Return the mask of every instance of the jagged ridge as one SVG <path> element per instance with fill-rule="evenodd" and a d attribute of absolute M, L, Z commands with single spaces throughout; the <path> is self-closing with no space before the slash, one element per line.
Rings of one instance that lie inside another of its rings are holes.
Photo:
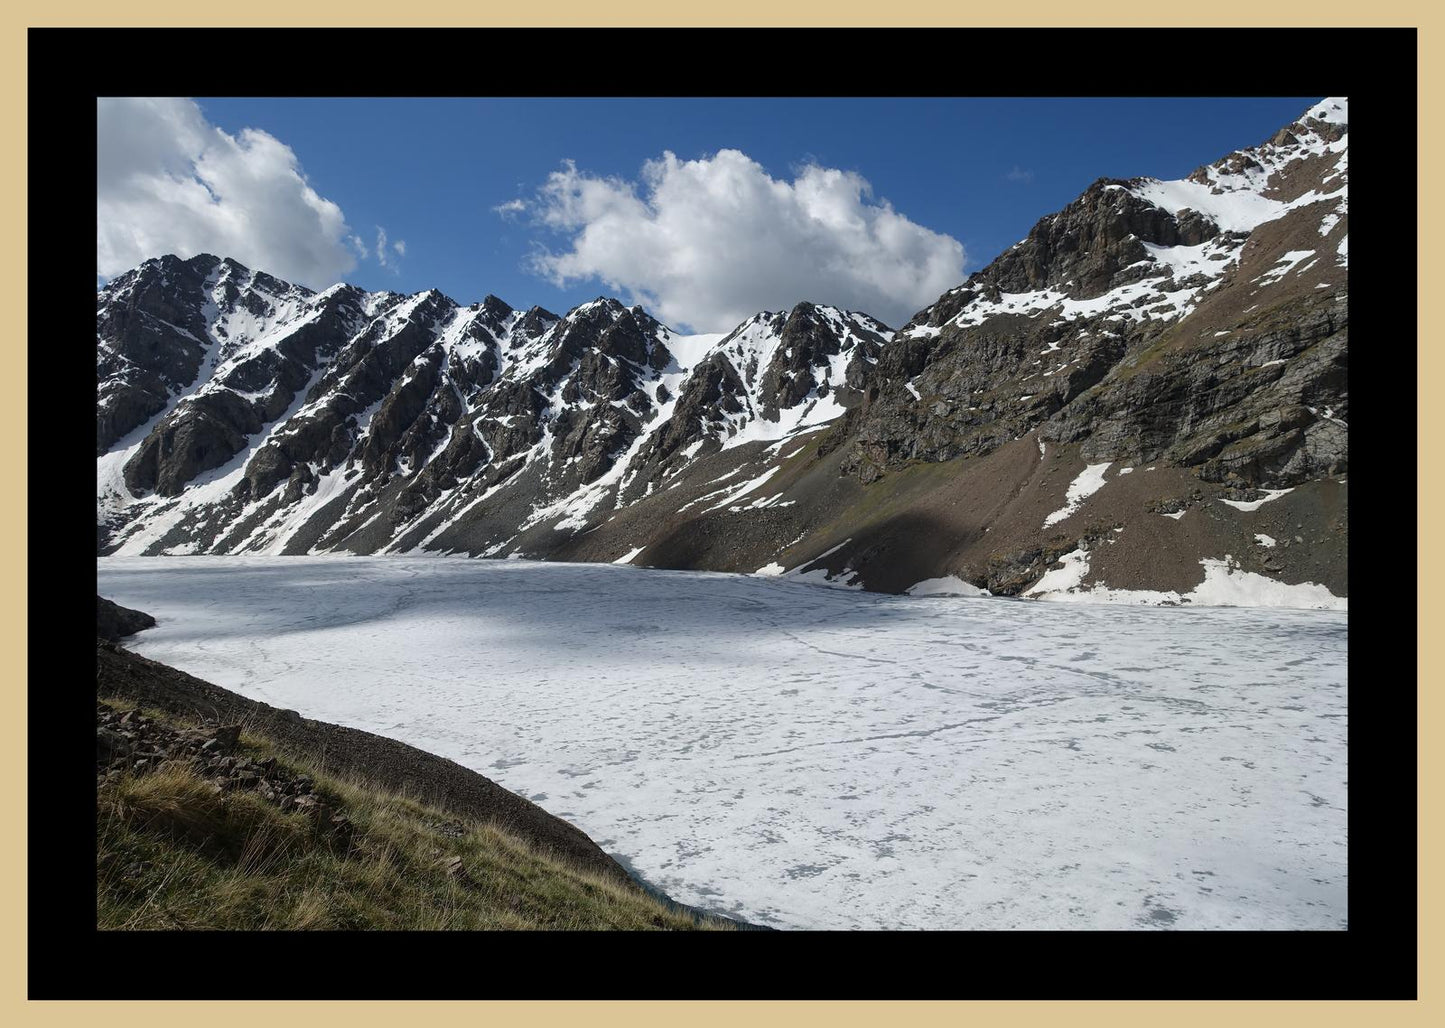
<path fill-rule="evenodd" d="M 544 310 L 516 311 L 494 296 L 464 309 L 435 290 L 409 297 L 339 285 L 317 295 L 209 255 L 153 260 L 109 285 L 98 299 L 101 519 L 108 548 L 128 552 L 229 552 L 343 547 L 385 512 L 380 529 L 401 548 L 421 545 L 484 499 L 505 490 L 528 502 L 523 529 L 553 518 L 581 528 L 595 509 L 646 495 L 692 460 L 754 438 L 779 438 L 802 423 L 843 413 L 834 396 L 878 354 L 892 332 L 869 317 L 804 303 L 787 313 L 761 313 L 722 338 L 678 336 L 640 308 L 602 297 L 559 317 Z M 374 549 L 376 531 L 355 543 Z"/>
<path fill-rule="evenodd" d="M 1028 592 L 1068 554 L 1095 553 L 1080 582 L 1189 593 L 1209 561 L 1283 582 L 1322 581 L 1343 595 L 1348 398 L 1347 104 L 1327 99 L 1261 145 L 1226 156 L 1179 181 L 1103 179 L 895 333 L 868 316 L 802 302 L 789 312 L 761 313 L 724 335 L 680 336 L 637 307 L 602 297 L 559 317 L 538 308 L 521 313 L 493 296 L 465 308 L 434 291 L 407 297 L 338 286 L 317 295 L 210 256 L 152 261 L 114 282 L 98 296 L 100 546 L 104 553 L 435 551 L 728 569 L 771 569 L 889 591 L 945 576 L 997 592 Z M 1281 530 L 1256 510 L 1266 500 L 1298 541 L 1292 553 L 1260 552 L 1253 526 Z M 1093 545 L 1137 523 L 1141 549 Z M 1096 496 L 1074 500 L 1085 467 Z M 1123 481 L 1136 464 L 1159 475 Z"/>

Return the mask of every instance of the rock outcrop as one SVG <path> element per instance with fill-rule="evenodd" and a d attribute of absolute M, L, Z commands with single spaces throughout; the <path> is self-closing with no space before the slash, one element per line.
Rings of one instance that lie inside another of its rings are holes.
<path fill-rule="evenodd" d="M 120 606 L 109 600 L 97 596 L 97 606 L 98 638 L 108 641 L 114 642 L 156 625 L 155 618 L 144 612 Z"/>

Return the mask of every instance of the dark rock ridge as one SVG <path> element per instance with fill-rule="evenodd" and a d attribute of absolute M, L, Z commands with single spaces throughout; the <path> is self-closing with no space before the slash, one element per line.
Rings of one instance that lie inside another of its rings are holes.
<path fill-rule="evenodd" d="M 1345 591 L 1343 481 L 1348 469 L 1347 126 L 1343 102 L 1324 101 L 1262 144 L 1226 156 L 1177 182 L 1105 178 L 895 332 L 866 315 L 810 303 L 754 316 L 721 337 L 681 336 L 638 307 L 601 297 L 564 314 L 516 310 L 492 295 L 466 308 L 433 290 L 409 297 L 340 285 L 316 294 L 211 256 L 150 260 L 98 294 L 98 533 L 101 553 L 388 552 L 425 550 L 483 556 L 610 560 L 723 570 L 804 569 L 829 550 L 826 572 L 871 589 L 896 590 L 943 575 L 1024 594 L 1097 529 L 1116 534 L 1081 584 L 1186 591 L 1204 579 L 1203 561 L 1255 553 L 1254 525 L 1279 503 L 1326 526 L 1268 574 Z M 1070 506 L 1070 488 L 1086 466 L 1107 466 L 1102 490 Z M 1168 572 L 1118 558 L 1146 542 Z"/>
<path fill-rule="evenodd" d="M 912 319 L 883 357 L 873 383 L 878 393 L 866 416 L 834 430 L 854 439 L 844 468 L 867 482 L 911 460 L 937 461 L 986 453 L 1035 429 L 1046 442 L 1079 443 L 1085 460 L 1155 461 L 1200 468 L 1206 480 L 1282 488 L 1346 469 L 1348 291 L 1345 261 L 1335 253 L 1347 230 L 1344 159 L 1344 126 L 1307 118 L 1260 147 L 1225 158 L 1190 175 L 1193 194 L 1149 180 L 1098 180 L 1064 211 L 1040 220 L 1026 238 Z M 1288 254 L 1307 254 L 1274 277 Z M 1215 213 L 1178 205 L 1187 201 L 1211 206 Z M 1306 195 L 1296 186 L 1300 180 L 1319 184 Z M 1244 232 L 1240 220 L 1260 222 Z"/>
<path fill-rule="evenodd" d="M 504 484 L 495 506 L 502 516 L 467 519 L 456 526 L 470 552 L 506 544 L 518 532 L 514 509 L 536 519 L 592 517 L 654 490 L 702 451 L 715 453 L 744 431 L 782 423 L 848 389 L 843 379 L 879 352 L 892 332 L 871 318 L 808 304 L 751 319 L 694 364 L 681 365 L 669 347 L 679 337 L 640 308 L 602 297 L 559 317 L 541 309 L 519 312 L 492 296 L 465 309 L 435 291 L 404 297 L 338 286 L 319 294 L 299 291 L 230 262 L 204 256 L 183 262 L 164 257 L 118 279 L 100 295 L 102 333 L 116 310 L 166 281 L 173 310 L 188 310 L 205 359 L 177 372 L 165 408 L 103 455 L 100 521 L 103 551 L 234 552 L 261 549 L 373 549 L 405 541 L 408 545 Z M 102 341 L 103 371 L 114 347 Z M 580 492 L 592 502 L 568 507 Z"/>
<path fill-rule="evenodd" d="M 97 596 L 97 612 L 98 638 L 114 642 L 156 625 L 154 617 L 144 612 L 120 606 L 109 600 Z"/>

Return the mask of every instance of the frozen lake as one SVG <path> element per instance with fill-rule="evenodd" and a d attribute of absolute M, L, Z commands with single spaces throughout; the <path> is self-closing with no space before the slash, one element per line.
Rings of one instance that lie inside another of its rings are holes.
<path fill-rule="evenodd" d="M 1337 612 L 1260 609 L 1188 609 L 870 595 L 756 577 L 590 565 L 420 557 L 169 557 L 99 559 L 100 595 L 156 615 L 160 625 L 131 640 L 135 651 L 273 705 L 402 740 L 470 767 L 575 824 L 676 900 L 778 927 L 848 929 L 1342 929 L 1347 927 L 1347 615 Z"/>

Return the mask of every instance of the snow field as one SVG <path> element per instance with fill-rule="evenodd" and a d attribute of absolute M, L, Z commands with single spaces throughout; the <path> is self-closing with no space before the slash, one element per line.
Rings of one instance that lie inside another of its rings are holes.
<path fill-rule="evenodd" d="M 159 626 L 132 639 L 135 651 L 269 703 L 396 738 L 463 763 L 574 823 L 677 900 L 779 927 L 993 929 L 1336 929 L 1346 927 L 1347 617 L 1337 612 L 1040 604 L 989 598 L 884 596 L 810 587 L 778 579 L 613 566 L 428 558 L 101 558 L 99 593 L 157 616 Z"/>

